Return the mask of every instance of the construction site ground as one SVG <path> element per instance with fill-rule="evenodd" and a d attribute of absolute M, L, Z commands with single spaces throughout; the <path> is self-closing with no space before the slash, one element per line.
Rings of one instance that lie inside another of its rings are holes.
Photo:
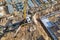
<path fill-rule="evenodd" d="M 0 40 L 51 40 L 51 38 L 47 34 L 43 28 L 40 22 L 38 21 L 36 23 L 34 22 L 34 23 L 29 23 L 22 26 L 18 26 L 21 27 L 15 38 L 14 35 L 15 34 L 17 29 L 13 31 L 11 31 L 4 34 L 3 37 L 2 36 Z M 37 15 L 35 15 L 35 18 L 41 17 L 40 16 L 43 16 L 50 13 L 54 11 L 57 11 L 60 10 L 60 7 L 59 6 L 60 6 L 60 4 L 57 4 L 44 10 L 41 10 L 41 11 L 36 10 L 36 9 L 39 9 L 40 10 L 41 8 L 35 8 L 35 10 L 33 8 L 31 10 L 28 10 L 31 11 L 31 13 L 32 13 Z M 6 26 L 4 24 L 6 24 L 7 21 L 6 18 L 3 19 L 4 20 L 3 23 L 0 22 L 0 25 Z M 19 13 L 18 15 L 16 14 L 17 16 L 14 17 L 18 21 L 20 20 L 20 17 L 18 18 Z M 54 17 L 50 18 L 50 20 L 54 21 L 55 19 Z M 58 1 L 60 3 L 60 1 Z M 15 20 L 14 20 L 15 23 Z M 54 31 L 55 29 L 53 30 Z M 59 40 L 60 40 L 60 37 Z M 3 24 L 3 23 L 5 23 Z M 40 14 L 40 15 L 39 14 Z M 18 19 L 19 19 L 19 20 Z M 53 29 L 53 28 L 52 29 Z"/>
<path fill-rule="evenodd" d="M 33 25 L 33 24 L 28 24 L 23 26 L 23 27 L 22 26 L 16 37 L 15 38 L 13 37 L 15 33 L 15 32 L 9 32 L 5 34 L 1 39 L 1 40 L 44 40 L 43 36 L 40 34 L 41 32 L 39 31 L 40 29 L 36 25 Z M 36 30 L 32 31 L 30 33 L 29 28 L 31 28 L 32 26 L 34 26 L 34 28 L 36 28 Z M 39 29 L 39 30 L 38 30 Z"/>

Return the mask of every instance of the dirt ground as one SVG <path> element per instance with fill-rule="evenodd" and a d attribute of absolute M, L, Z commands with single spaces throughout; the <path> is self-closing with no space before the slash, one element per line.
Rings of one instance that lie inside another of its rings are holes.
<path fill-rule="evenodd" d="M 37 29 L 39 29 L 35 27 L 37 26 L 35 25 L 27 24 L 29 25 L 26 25 L 22 27 L 21 28 L 16 37 L 13 37 L 15 33 L 16 32 L 9 32 L 4 35 L 1 39 L 2 40 L 44 40 L 41 38 L 43 38 Z M 32 29 L 36 28 L 34 31 L 29 31 L 30 29 L 34 28 Z M 33 26 L 33 27 L 32 28 L 32 26 Z"/>

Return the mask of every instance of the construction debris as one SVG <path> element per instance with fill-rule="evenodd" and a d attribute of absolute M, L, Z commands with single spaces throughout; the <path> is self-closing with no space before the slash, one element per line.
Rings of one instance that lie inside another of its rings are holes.
<path fill-rule="evenodd" d="M 59 0 L 1 0 L 0 3 L 0 40 L 60 40 L 60 4 Z"/>

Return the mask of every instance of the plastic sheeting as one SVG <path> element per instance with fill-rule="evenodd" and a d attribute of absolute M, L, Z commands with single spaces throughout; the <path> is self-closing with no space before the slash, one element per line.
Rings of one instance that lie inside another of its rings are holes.
<path fill-rule="evenodd" d="M 11 0 L 4 0 L 8 3 L 11 3 L 13 1 Z"/>
<path fill-rule="evenodd" d="M 13 6 L 9 4 L 7 5 L 9 13 L 13 13 L 14 11 Z"/>
<path fill-rule="evenodd" d="M 33 5 L 32 0 L 28 0 L 28 3 L 29 7 L 34 7 L 34 3 Z"/>
<path fill-rule="evenodd" d="M 35 0 L 35 1 L 38 5 L 39 7 L 41 3 L 40 4 L 40 0 Z"/>
<path fill-rule="evenodd" d="M 47 3 L 49 1 L 46 0 L 42 0 Z"/>
<path fill-rule="evenodd" d="M 17 3 L 16 6 L 17 11 L 21 11 L 23 8 L 23 3 L 21 2 L 19 3 Z"/>
<path fill-rule="evenodd" d="M 21 0 L 14 0 L 15 3 L 17 3 L 21 2 Z"/>

